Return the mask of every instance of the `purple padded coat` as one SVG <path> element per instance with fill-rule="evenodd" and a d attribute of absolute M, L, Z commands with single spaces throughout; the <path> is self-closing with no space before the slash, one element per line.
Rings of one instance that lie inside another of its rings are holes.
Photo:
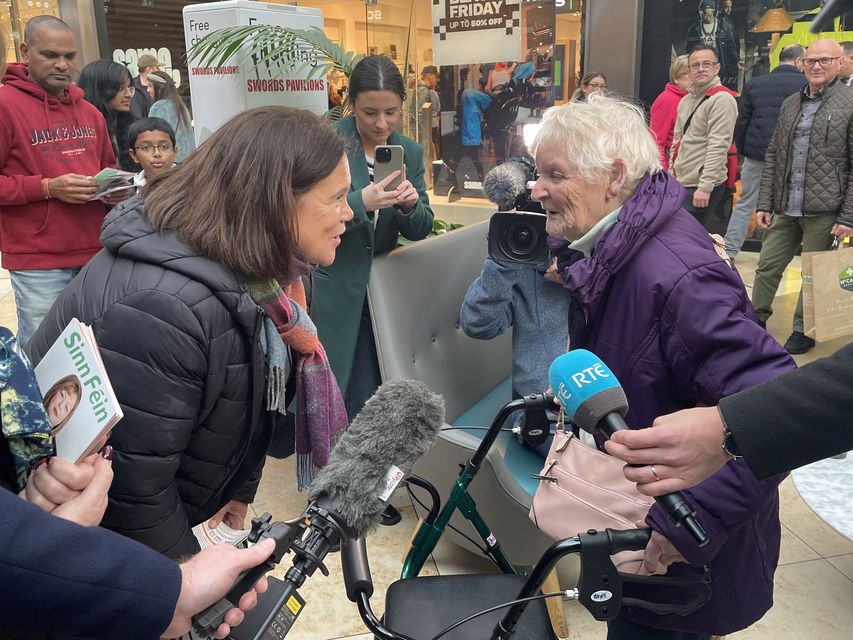
<path fill-rule="evenodd" d="M 557 252 L 558 266 L 573 300 L 570 333 L 572 348 L 586 348 L 601 357 L 621 382 L 631 406 L 625 420 L 631 428 L 647 427 L 660 415 L 699 405 L 716 405 L 721 398 L 772 379 L 797 367 L 789 355 L 758 324 L 740 276 L 717 255 L 708 232 L 682 206 L 686 190 L 672 177 L 662 171 L 643 180 L 622 209 L 616 222 L 595 241 L 589 258 L 567 248 Z M 708 603 L 687 616 L 657 615 L 638 608 L 625 607 L 622 614 L 637 622 L 655 627 L 721 635 L 743 629 L 758 620 L 772 605 L 774 571 L 778 563 L 780 540 L 778 485 L 784 476 L 757 481 L 742 460 L 731 462 L 709 479 L 685 493 L 711 541 L 700 549 L 683 529 L 675 528 L 659 506 L 653 506 L 645 522 L 671 541 L 690 564 L 671 565 L 668 576 L 701 576 L 704 565 L 710 569 L 713 596 Z M 646 600 L 657 600 L 650 590 L 639 596 Z"/>

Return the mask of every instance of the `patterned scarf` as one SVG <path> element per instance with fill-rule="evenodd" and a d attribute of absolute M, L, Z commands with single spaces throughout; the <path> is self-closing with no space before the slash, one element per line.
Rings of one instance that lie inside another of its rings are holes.
<path fill-rule="evenodd" d="M 309 487 L 316 472 L 327 464 L 330 452 L 339 435 L 346 429 L 348 421 L 341 393 L 317 334 L 317 330 L 307 312 L 305 289 L 301 278 L 297 277 L 284 291 L 276 280 L 246 280 L 249 294 L 265 313 L 264 329 L 261 333 L 261 343 L 268 362 L 267 409 L 282 414 L 286 412 L 285 390 L 288 352 L 289 346 L 295 355 L 297 484 L 299 491 Z"/>
<path fill-rule="evenodd" d="M 0 327 L 0 422 L 2 422 L 2 433 L 7 442 L 13 459 L 19 491 L 24 488 L 30 472 L 41 459 L 55 455 L 51 433 L 51 426 L 32 367 L 27 357 L 19 347 L 13 334 L 6 327 Z"/>

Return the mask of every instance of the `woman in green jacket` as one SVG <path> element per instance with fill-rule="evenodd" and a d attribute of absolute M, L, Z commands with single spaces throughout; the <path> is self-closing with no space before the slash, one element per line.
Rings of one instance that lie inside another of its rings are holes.
<path fill-rule="evenodd" d="M 423 239 L 432 231 L 433 217 L 424 181 L 423 151 L 421 145 L 395 131 L 400 120 L 405 94 L 403 79 L 395 64 L 386 56 L 374 55 L 363 58 L 356 66 L 350 78 L 348 97 L 354 115 L 342 119 L 334 126 L 349 142 L 347 153 L 351 174 L 351 184 L 348 201 L 354 215 L 341 239 L 333 266 L 318 268 L 315 273 L 314 311 L 317 328 L 344 397 L 350 420 L 354 417 L 381 382 L 371 321 L 365 295 L 373 256 L 387 252 L 396 246 L 400 234 L 411 240 Z M 404 150 L 404 176 L 397 190 L 385 191 L 383 187 L 397 176 L 396 171 L 380 183 L 373 184 L 373 161 L 376 145 L 401 145 Z"/>

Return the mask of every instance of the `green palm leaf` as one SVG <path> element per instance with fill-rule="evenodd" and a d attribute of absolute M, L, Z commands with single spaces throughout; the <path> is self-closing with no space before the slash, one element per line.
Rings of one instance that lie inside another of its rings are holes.
<path fill-rule="evenodd" d="M 250 64 L 258 77 L 263 74 L 275 77 L 285 72 L 304 72 L 307 68 L 307 78 L 313 78 L 334 71 L 341 71 L 349 78 L 354 67 L 364 56 L 343 50 L 341 46 L 331 41 L 322 30 L 316 27 L 306 30 L 289 28 L 277 25 L 251 25 L 224 28 L 210 33 L 193 46 L 187 53 L 187 59 L 203 66 L 221 66 L 238 53 L 242 64 Z"/>

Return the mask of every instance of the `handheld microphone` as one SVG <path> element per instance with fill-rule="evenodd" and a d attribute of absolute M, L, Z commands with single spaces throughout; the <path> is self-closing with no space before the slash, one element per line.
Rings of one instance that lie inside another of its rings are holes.
<path fill-rule="evenodd" d="M 284 636 L 293 624 L 304 603 L 296 590 L 318 568 L 328 576 L 323 560 L 328 553 L 343 547 L 344 575 L 361 590 L 372 591 L 362 536 L 378 524 L 387 499 L 418 458 L 433 446 L 444 423 L 445 407 L 443 399 L 419 381 L 401 380 L 382 384 L 342 435 L 332 451 L 328 463 L 315 477 L 310 490 L 310 502 L 301 516 L 287 522 L 272 522 L 269 513 L 254 519 L 250 541 L 255 543 L 268 536 L 276 540 L 276 549 L 267 561 L 243 573 L 225 598 L 193 618 L 195 629 L 202 633 L 212 634 L 222 622 L 225 614 L 262 576 L 275 567 L 291 551 L 295 552 L 293 564 L 281 581 L 270 578 L 270 590 L 258 598 L 258 606 L 248 613 L 243 623 L 231 631 L 234 640 L 257 640 L 265 637 L 266 629 L 275 622 L 280 638 Z"/>
<path fill-rule="evenodd" d="M 549 382 L 556 397 L 573 423 L 591 434 L 602 432 L 607 438 L 619 430 L 629 429 L 623 418 L 628 409 L 627 398 L 615 375 L 595 354 L 583 349 L 575 349 L 558 357 L 552 362 L 549 372 Z M 666 512 L 676 526 L 684 526 L 700 547 L 708 543 L 708 536 L 695 518 L 695 512 L 689 505 L 680 491 L 656 497 L 656 501 Z"/>
<path fill-rule="evenodd" d="M 496 166 L 487 173 L 483 180 L 482 189 L 488 200 L 497 205 L 499 211 L 509 211 L 516 208 L 518 200 L 526 194 L 527 184 L 530 173 L 526 165 L 516 161 L 509 161 Z"/>

